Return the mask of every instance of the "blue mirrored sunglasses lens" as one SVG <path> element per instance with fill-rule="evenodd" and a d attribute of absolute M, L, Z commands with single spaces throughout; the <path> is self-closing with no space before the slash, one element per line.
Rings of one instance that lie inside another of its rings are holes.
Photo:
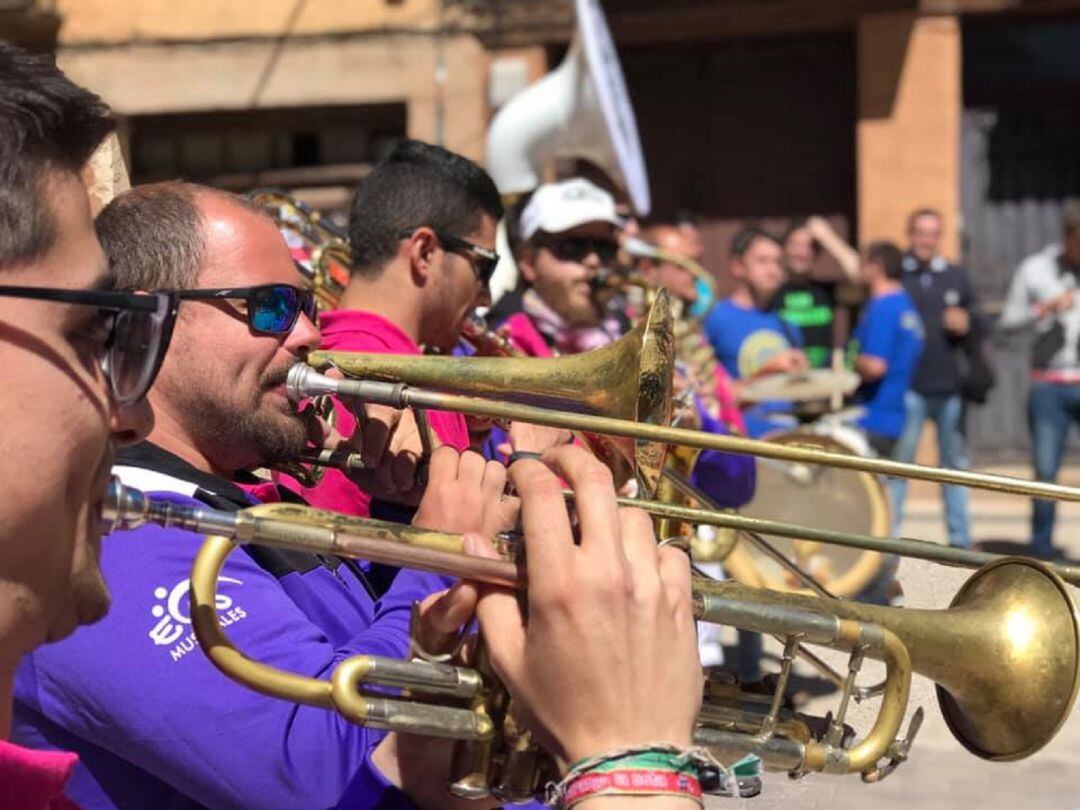
<path fill-rule="evenodd" d="M 262 290 L 255 294 L 251 306 L 251 325 L 257 331 L 269 333 L 280 333 L 289 331 L 295 322 L 299 309 L 299 292 L 295 289 L 286 285 Z"/>

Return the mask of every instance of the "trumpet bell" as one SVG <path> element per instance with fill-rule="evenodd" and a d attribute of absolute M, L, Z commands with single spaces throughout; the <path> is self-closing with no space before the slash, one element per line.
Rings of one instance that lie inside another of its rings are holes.
<path fill-rule="evenodd" d="M 935 677 L 940 708 L 952 733 L 971 753 L 993 761 L 1016 761 L 1035 753 L 1053 737 L 1070 714 L 1080 686 L 1080 620 L 1074 600 L 1063 581 L 1037 562 L 1012 557 L 982 568 L 966 582 L 951 603 L 949 632 L 939 635 L 934 653 L 937 667 L 952 667 L 961 678 L 949 678 L 953 686 L 942 686 L 946 676 Z M 984 654 L 970 655 L 952 638 L 969 632 L 977 634 L 986 648 Z M 918 670 L 920 656 L 915 653 L 912 662 Z"/>

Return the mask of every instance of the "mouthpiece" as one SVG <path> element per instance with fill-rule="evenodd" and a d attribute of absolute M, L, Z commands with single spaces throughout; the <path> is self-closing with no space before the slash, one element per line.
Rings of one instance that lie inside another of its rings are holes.
<path fill-rule="evenodd" d="M 235 514 L 225 511 L 173 503 L 161 498 L 148 499 L 142 491 L 124 486 L 115 475 L 109 485 L 102 509 L 102 529 L 105 534 L 123 530 L 132 530 L 145 525 L 154 524 L 167 528 L 176 528 L 206 534 L 236 535 L 237 519 Z"/>
<path fill-rule="evenodd" d="M 408 408 L 407 394 L 408 388 L 405 384 L 370 380 L 336 379 L 320 373 L 310 366 L 299 362 L 291 367 L 287 376 L 286 385 L 287 396 L 294 404 L 308 398 L 332 395 L 347 400 L 380 404 L 399 409 Z"/>

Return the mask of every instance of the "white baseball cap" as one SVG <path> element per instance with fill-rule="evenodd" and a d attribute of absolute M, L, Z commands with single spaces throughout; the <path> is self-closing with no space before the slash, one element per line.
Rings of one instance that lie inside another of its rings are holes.
<path fill-rule="evenodd" d="M 621 221 L 617 214 L 613 197 L 608 193 L 584 178 L 573 178 L 563 181 L 542 185 L 535 192 L 520 216 L 520 233 L 523 240 L 531 239 L 537 232 L 560 233 L 587 223 L 596 222 L 609 223 L 617 227 L 621 226 Z"/>

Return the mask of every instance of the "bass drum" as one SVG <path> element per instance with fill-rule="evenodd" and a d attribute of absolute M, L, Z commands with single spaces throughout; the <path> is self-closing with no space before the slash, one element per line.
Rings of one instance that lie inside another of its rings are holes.
<path fill-rule="evenodd" d="M 887 537 L 890 530 L 890 513 L 886 492 L 878 477 L 868 473 L 819 465 L 808 465 L 757 458 L 757 489 L 753 500 L 740 511 L 747 516 L 804 525 L 810 527 Z M 806 540 L 796 540 L 766 535 L 766 539 L 836 596 L 855 597 L 875 578 L 884 563 L 881 552 L 854 549 Z M 780 590 L 796 590 L 801 586 L 795 577 L 741 538 L 724 562 L 729 575 L 747 585 Z M 768 435 L 765 439 L 779 444 L 804 446 L 867 457 L 871 452 L 862 435 L 851 428 L 829 424 Z"/>

